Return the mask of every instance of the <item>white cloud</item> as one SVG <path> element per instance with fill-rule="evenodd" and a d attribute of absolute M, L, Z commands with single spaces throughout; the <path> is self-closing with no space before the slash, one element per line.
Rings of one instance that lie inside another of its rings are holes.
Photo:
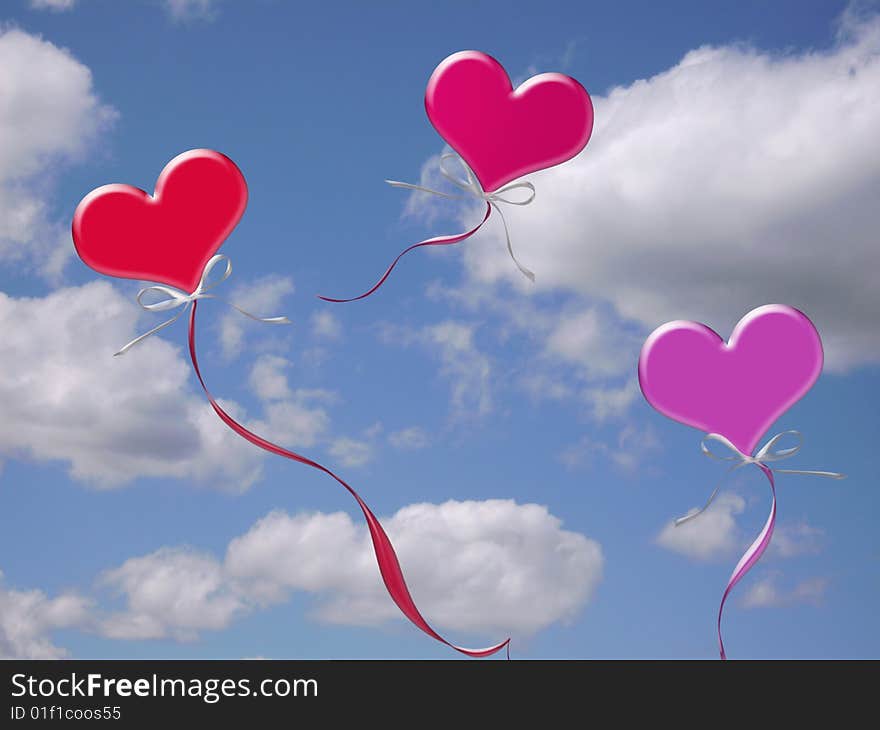
<path fill-rule="evenodd" d="M 328 340 L 338 340 L 342 334 L 342 327 L 337 317 L 328 311 L 324 310 L 313 313 L 311 320 L 313 333 L 316 337 Z"/>
<path fill-rule="evenodd" d="M 246 533 L 230 541 L 224 562 L 230 578 L 239 585 L 238 590 L 260 606 L 285 601 L 291 589 L 315 593 L 330 589 L 369 590 L 375 581 L 370 571 L 376 572 L 375 559 L 368 553 L 369 545 L 351 518 L 345 513 L 304 513 L 290 515 L 282 511 L 275 511 L 260 519 Z"/>
<path fill-rule="evenodd" d="M 273 355 L 261 355 L 252 366 L 249 377 L 250 387 L 264 403 L 262 417 L 248 425 L 251 429 L 269 439 L 287 447 L 296 448 L 309 448 L 325 440 L 330 427 L 331 418 L 323 406 L 337 401 L 336 393 L 321 389 L 292 389 L 285 373 L 291 363 L 284 358 Z"/>
<path fill-rule="evenodd" d="M 134 557 L 98 576 L 96 598 L 121 597 L 123 606 L 107 611 L 96 602 L 70 592 L 52 599 L 39 591 L 14 591 L 0 585 L 0 658 L 45 658 L 65 656 L 66 651 L 51 644 L 50 633 L 59 628 L 79 628 L 115 640 L 171 639 L 182 642 L 196 639 L 203 631 L 221 631 L 250 612 L 286 601 L 293 592 L 305 592 L 315 599 L 313 617 L 321 621 L 357 626 L 372 626 L 403 619 L 383 587 L 366 528 L 344 513 L 303 513 L 292 515 L 277 510 L 257 521 L 247 532 L 230 541 L 224 559 L 189 547 L 164 547 L 146 555 Z M 440 629 L 469 633 L 509 633 L 522 638 L 558 622 L 571 621 L 590 599 L 602 577 L 604 559 L 600 545 L 586 536 L 562 529 L 561 521 L 537 504 L 518 505 L 510 499 L 409 505 L 382 522 L 396 550 L 413 595 L 424 615 Z"/>
<path fill-rule="evenodd" d="M 163 0 L 163 6 L 172 19 L 176 21 L 186 21 L 198 19 L 212 20 L 216 15 L 216 10 L 220 0 Z M 74 8 L 77 0 L 29 0 L 29 4 L 32 9 L 53 11 L 58 12 L 70 10 Z"/>
<path fill-rule="evenodd" d="M 362 466 L 371 461 L 374 455 L 374 450 L 371 442 L 346 437 L 342 437 L 333 440 L 330 445 L 328 450 L 331 456 L 345 467 L 357 467 Z"/>
<path fill-rule="evenodd" d="M 428 619 L 449 629 L 470 632 L 511 632 L 528 635 L 558 621 L 570 620 L 588 600 L 601 578 L 603 559 L 599 544 L 585 536 L 561 529 L 561 522 L 540 505 L 518 505 L 510 500 L 490 500 L 482 502 L 447 502 L 441 505 L 418 504 L 405 507 L 383 523 L 395 546 L 414 597 Z M 400 615 L 384 591 L 364 528 L 354 525 L 346 514 L 290 516 L 276 511 L 257 523 L 249 532 L 231 543 L 225 560 L 231 574 L 265 600 L 280 600 L 287 590 L 305 590 L 322 595 L 315 615 L 326 621 L 357 625 L 374 625 Z"/>
<path fill-rule="evenodd" d="M 560 378 L 545 372 L 532 372 L 524 375 L 518 381 L 519 386 L 535 402 L 548 401 L 566 401 L 573 397 L 573 390 L 571 385 Z"/>
<path fill-rule="evenodd" d="M 76 0 L 29 0 L 29 4 L 32 9 L 43 10 L 47 10 L 59 12 L 73 9 Z"/>
<path fill-rule="evenodd" d="M 303 591 L 317 598 L 314 616 L 321 621 L 367 627 L 402 618 L 383 587 L 366 529 L 343 513 L 288 514 L 277 510 L 255 523 L 249 531 L 231 541 L 224 560 L 186 548 L 164 548 L 146 556 L 131 559 L 102 575 L 100 583 L 125 597 L 125 608 L 101 619 L 100 632 L 116 639 L 171 638 L 190 641 L 201 631 L 222 629 L 247 612 L 287 600 L 292 592 Z M 570 620 L 588 602 L 602 576 L 603 557 L 599 544 L 583 535 L 561 529 L 561 522 L 543 507 L 534 504 L 518 505 L 512 501 L 491 500 L 483 502 L 448 502 L 440 505 L 418 504 L 405 507 L 383 523 L 396 548 L 412 593 L 425 616 L 439 627 L 462 632 L 512 632 L 520 636 L 531 634 L 556 622 Z"/>
<path fill-rule="evenodd" d="M 771 575 L 753 584 L 749 587 L 742 600 L 743 608 L 755 608 L 776 607 L 788 605 L 805 603 L 817 605 L 823 600 L 828 587 L 828 580 L 824 578 L 812 578 L 800 582 L 788 591 L 778 588 L 776 575 Z"/>
<path fill-rule="evenodd" d="M 66 593 L 54 598 L 49 598 L 43 592 L 36 590 L 21 591 L 6 587 L 3 583 L 3 576 L 0 572 L 0 659 L 50 659 L 61 658 L 67 655 L 67 651 L 52 644 L 51 634 L 54 630 L 89 625 L 91 604 L 84 598 L 73 593 Z"/>
<path fill-rule="evenodd" d="M 644 459 L 659 448 L 659 441 L 652 428 L 639 428 L 629 423 L 618 431 L 614 443 L 608 443 L 586 436 L 582 437 L 579 441 L 565 448 L 559 455 L 560 461 L 569 469 L 590 466 L 597 456 L 608 460 L 618 468 L 629 473 L 635 472 L 641 465 Z"/>
<path fill-rule="evenodd" d="M 662 547 L 699 561 L 731 558 L 744 550 L 753 539 L 755 535 L 746 535 L 737 524 L 737 516 L 745 511 L 745 500 L 737 494 L 728 492 L 719 495 L 708 509 L 698 517 L 678 526 L 671 521 L 663 527 L 655 542 Z M 776 525 L 772 539 L 764 560 L 788 559 L 802 555 L 819 553 L 824 547 L 825 532 L 802 521 L 794 524 L 780 523 Z M 761 589 L 768 591 L 774 587 L 769 585 Z M 697 508 L 693 508 L 688 514 L 695 512 Z"/>
<path fill-rule="evenodd" d="M 642 341 L 638 333 L 622 325 L 618 318 L 598 307 L 564 307 L 556 311 L 551 307 L 539 307 L 535 302 L 514 303 L 516 314 L 507 314 L 508 319 L 520 332 L 538 343 L 542 349 L 526 365 L 526 372 L 520 383 L 535 400 L 564 400 L 584 409 L 594 421 L 621 420 L 640 393 L 634 374 L 634 367 Z"/>
<path fill-rule="evenodd" d="M 188 478 L 242 492 L 259 478 L 262 454 L 223 426 L 204 399 L 190 392 L 191 369 L 178 350 L 159 337 L 151 337 L 126 355 L 114 358 L 113 352 L 139 332 L 137 307 L 107 282 L 97 281 L 83 286 L 58 290 L 43 298 L 12 298 L 0 292 L 0 362 L 0 398 L 5 416 L 0 421 L 0 453 L 10 456 L 24 456 L 41 461 L 61 461 L 69 464 L 71 477 L 102 487 L 118 486 L 140 476 Z M 237 416 L 243 415 L 234 403 L 224 403 Z"/>
<path fill-rule="evenodd" d="M 412 191 L 406 198 L 402 217 L 409 217 L 421 219 L 428 225 L 434 224 L 443 212 L 452 212 L 460 205 L 459 201 L 450 202 L 440 197 L 419 191 Z M 436 154 L 428 158 L 421 166 L 418 184 L 423 187 L 435 190 L 446 191 L 453 194 L 461 194 L 460 190 L 445 180 L 440 171 L 441 154 Z M 435 251 L 434 246 L 423 249 L 426 253 Z M 444 146 L 444 153 L 451 152 L 451 148 Z M 442 249 L 447 247 L 435 247 L 440 250 L 436 252 L 442 255 Z"/>
<path fill-rule="evenodd" d="M 373 460 L 376 452 L 377 442 L 384 429 L 382 422 L 377 422 L 363 431 L 364 439 L 358 439 L 347 437 L 336 438 L 330 444 L 328 451 L 331 456 L 344 466 L 353 468 L 362 466 Z"/>
<path fill-rule="evenodd" d="M 831 50 L 773 54 L 738 45 L 697 48 L 667 71 L 593 97 L 597 122 L 589 146 L 573 161 L 528 177 L 538 188 L 534 204 L 505 210 L 518 256 L 538 275 L 535 288 L 526 283 L 505 254 L 501 227 L 494 225 L 462 247 L 469 276 L 481 282 L 507 282 L 528 294 L 562 289 L 611 302 L 622 319 L 636 321 L 645 333 L 666 320 L 685 318 L 703 321 L 726 335 L 741 316 L 759 304 L 781 301 L 805 309 L 823 333 L 829 368 L 839 371 L 865 363 L 880 363 L 880 333 L 873 314 L 880 309 L 880 289 L 872 279 L 880 264 L 877 230 L 880 226 L 880 142 L 875 131 L 880 127 L 880 17 L 859 21 L 849 13 L 843 20 L 839 41 Z"/>
<path fill-rule="evenodd" d="M 254 363 L 251 369 L 248 382 L 251 388 L 260 399 L 265 401 L 276 400 L 282 400 L 290 397 L 292 393 L 285 371 L 291 364 L 287 359 L 274 355 L 261 355 Z"/>
<path fill-rule="evenodd" d="M 425 431 L 421 427 L 413 426 L 389 433 L 388 440 L 392 447 L 401 450 L 419 450 L 428 446 L 428 437 Z"/>
<path fill-rule="evenodd" d="M 314 397 L 307 391 L 294 392 L 292 399 L 267 403 L 264 407 L 263 418 L 250 424 L 249 428 L 269 439 L 282 445 L 294 448 L 306 448 L 314 446 L 324 438 L 329 428 L 330 418 L 324 408 L 313 405 Z"/>
<path fill-rule="evenodd" d="M 118 568 L 107 571 L 100 577 L 100 583 L 126 598 L 126 610 L 108 615 L 102 619 L 100 630 L 103 635 L 116 639 L 156 639 L 170 637 L 183 641 L 194 639 L 200 630 L 218 630 L 226 627 L 245 610 L 245 603 L 230 588 L 226 582 L 221 565 L 213 557 L 184 548 L 169 549 L 165 548 L 145 556 L 130 559 Z"/>
<path fill-rule="evenodd" d="M 621 385 L 607 384 L 603 386 L 594 386 L 585 388 L 581 395 L 582 399 L 587 405 L 594 419 L 600 422 L 612 419 L 619 419 L 627 412 L 640 393 L 636 379 L 632 378 Z"/>
<path fill-rule="evenodd" d="M 57 222 L 45 202 L 46 193 L 65 164 L 78 160 L 95 140 L 115 119 L 116 111 L 100 102 L 94 90 L 91 72 L 65 49 L 15 28 L 0 29 L 0 96 L 4 97 L 0 110 L 0 263 L 18 261 L 37 268 L 43 274 L 52 277 L 59 275 L 71 252 L 69 221 Z"/>
<path fill-rule="evenodd" d="M 482 417 L 491 412 L 492 406 L 490 383 L 492 368 L 488 357 L 478 349 L 474 341 L 475 327 L 461 322 L 449 320 L 423 329 L 423 337 L 439 354 L 441 361 L 441 373 L 451 380 L 452 386 L 450 401 L 454 414 Z"/>
<path fill-rule="evenodd" d="M 585 306 L 583 302 L 561 304 L 544 302 L 541 297 L 534 297 L 507 290 L 499 291 L 467 283 L 458 288 L 449 288 L 435 282 L 428 286 L 428 297 L 465 310 L 473 316 L 492 317 L 491 325 L 485 327 L 502 344 L 514 337 L 527 343 L 527 352 L 511 365 L 520 373 L 513 383 L 537 403 L 544 401 L 568 402 L 599 422 L 622 419 L 639 393 L 634 367 L 642 341 L 640 327 L 624 324 L 605 306 Z"/>
<path fill-rule="evenodd" d="M 384 343 L 402 346 L 418 344 L 435 355 L 440 360 L 440 374 L 450 382 L 450 407 L 454 418 L 480 418 L 489 414 L 493 409 L 491 382 L 492 366 L 490 359 L 475 343 L 476 324 L 451 319 L 417 329 L 405 326 L 398 326 L 385 323 L 379 328 L 379 337 Z"/>
<path fill-rule="evenodd" d="M 705 512 L 698 517 L 678 526 L 671 522 L 664 527 L 656 539 L 657 545 L 696 560 L 707 561 L 732 555 L 740 545 L 741 540 L 735 517 L 746 509 L 744 498 L 732 493 L 724 493 L 719 495 Z"/>
<path fill-rule="evenodd" d="M 331 418 L 323 406 L 337 402 L 338 396 L 333 392 L 322 389 L 291 389 L 285 370 L 292 365 L 287 359 L 274 355 L 261 355 L 252 366 L 249 378 L 250 387 L 264 403 L 262 419 L 251 424 L 252 429 L 271 440 L 292 448 L 305 448 L 326 444 L 327 452 L 345 467 L 360 467 L 371 461 L 374 455 L 374 442 L 382 428 L 381 424 L 376 424 L 365 431 L 366 440 L 346 437 L 329 438 Z"/>
<path fill-rule="evenodd" d="M 173 20 L 178 21 L 185 21 L 199 19 L 205 19 L 209 20 L 215 18 L 218 0 L 164 0 L 164 5 Z"/>
<path fill-rule="evenodd" d="M 557 318 L 546 337 L 545 346 L 547 355 L 577 366 L 582 370 L 586 378 L 614 376 L 632 367 L 634 356 L 637 352 L 641 343 L 630 337 L 625 341 L 621 334 L 606 321 L 594 307 Z"/>
<path fill-rule="evenodd" d="M 768 555 L 783 558 L 792 558 L 800 555 L 817 554 L 825 547 L 825 531 L 820 528 L 813 527 L 805 522 L 801 522 L 792 525 L 784 524 L 778 525 L 774 531 L 771 544 L 768 550 Z"/>
<path fill-rule="evenodd" d="M 228 300 L 257 317 L 285 316 L 280 310 L 286 297 L 296 289 L 291 278 L 277 275 L 268 275 L 248 283 L 237 285 Z M 261 334 L 278 334 L 277 330 L 289 330 L 290 326 L 274 326 L 255 322 L 230 307 L 228 312 L 220 320 L 220 340 L 223 353 L 227 359 L 235 358 L 242 352 L 245 340 L 246 328 L 251 331 L 256 327 L 262 328 Z M 268 333 L 266 327 L 276 331 Z"/>

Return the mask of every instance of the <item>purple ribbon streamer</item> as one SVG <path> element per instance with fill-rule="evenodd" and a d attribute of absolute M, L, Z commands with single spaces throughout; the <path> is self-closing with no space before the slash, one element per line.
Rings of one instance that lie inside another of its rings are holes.
<path fill-rule="evenodd" d="M 772 470 L 764 464 L 756 464 L 765 474 L 769 482 L 772 498 L 769 516 L 761 532 L 743 555 L 731 575 L 724 592 L 719 607 L 717 623 L 717 629 L 720 652 L 720 656 L 723 661 L 727 659 L 724 646 L 721 627 L 723 610 L 726 601 L 733 588 L 760 559 L 769 545 L 775 528 L 777 506 L 776 499 L 775 482 Z"/>

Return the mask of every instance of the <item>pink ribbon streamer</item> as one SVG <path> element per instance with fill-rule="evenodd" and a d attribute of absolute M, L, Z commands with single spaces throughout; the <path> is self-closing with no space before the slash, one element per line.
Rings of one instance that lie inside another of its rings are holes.
<path fill-rule="evenodd" d="M 776 500 L 775 482 L 772 470 L 764 464 L 756 464 L 765 474 L 769 482 L 772 497 L 770 513 L 764 526 L 758 536 L 743 555 L 731 575 L 723 594 L 718 611 L 717 629 L 721 660 L 727 660 L 721 629 L 723 609 L 728 596 L 734 587 L 758 561 L 763 555 L 770 543 L 775 526 L 777 505 Z"/>
<path fill-rule="evenodd" d="M 333 298 L 318 295 L 318 298 L 324 301 L 334 303 L 346 303 L 361 300 L 371 295 L 382 286 L 402 257 L 411 251 L 421 247 L 427 246 L 450 245 L 459 243 L 469 238 L 479 231 L 491 214 L 492 205 L 487 202 L 485 215 L 477 226 L 461 234 L 440 236 L 424 240 L 410 246 L 402 251 L 392 262 L 385 272 L 373 287 L 361 295 L 347 299 Z"/>
<path fill-rule="evenodd" d="M 214 411 L 231 430 L 251 443 L 266 451 L 314 468 L 330 476 L 350 493 L 362 511 L 370 534 L 374 551 L 382 579 L 391 598 L 406 617 L 424 633 L 458 652 L 471 657 L 488 657 L 505 648 L 509 657 L 509 638 L 496 645 L 480 649 L 464 648 L 451 643 L 435 631 L 422 616 L 412 598 L 404 578 L 402 570 L 392 544 L 379 521 L 355 490 L 329 469 L 317 462 L 275 444 L 250 431 L 230 416 L 216 401 L 208 389 L 199 368 L 195 344 L 195 318 L 198 301 L 192 300 L 189 320 L 188 337 L 189 352 L 194 371 Z"/>
<path fill-rule="evenodd" d="M 721 659 L 727 659 L 721 629 L 723 610 L 727 599 L 732 590 L 764 554 L 770 543 L 775 528 L 777 504 L 774 473 L 767 463 L 780 461 L 794 456 L 801 449 L 801 436 L 799 432 L 791 430 L 774 435 L 754 456 L 743 454 L 724 436 L 714 433 L 707 434 L 701 443 L 701 450 L 706 456 L 721 461 L 733 462 L 727 473 L 729 473 L 749 464 L 753 464 L 762 470 L 769 481 L 771 492 L 771 508 L 767 521 L 758 536 L 744 553 L 730 577 L 721 599 L 718 613 L 717 626 L 718 639 Z M 842 480 L 846 475 L 837 472 L 793 469 L 776 469 L 781 473 L 808 475 Z M 702 508 L 676 520 L 674 524 L 678 526 L 699 516 L 711 505 L 721 486 L 720 482 Z M 727 456 L 718 456 L 709 446 L 709 442 L 719 442 L 731 453 Z M 794 437 L 798 440 L 793 447 L 776 449 L 776 444 L 786 437 Z"/>

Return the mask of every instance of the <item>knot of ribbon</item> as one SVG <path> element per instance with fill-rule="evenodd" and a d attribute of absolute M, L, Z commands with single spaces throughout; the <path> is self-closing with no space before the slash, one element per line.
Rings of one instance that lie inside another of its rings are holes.
<path fill-rule="evenodd" d="M 759 534 L 741 557 L 729 578 L 721 599 L 717 619 L 717 631 L 721 658 L 726 659 L 721 627 L 723 611 L 727 598 L 734 587 L 759 560 L 769 545 L 774 531 L 776 519 L 776 493 L 774 472 L 809 475 L 842 480 L 846 475 L 837 472 L 787 469 L 772 469 L 769 464 L 790 458 L 800 451 L 802 443 L 802 436 L 798 431 L 790 430 L 775 435 L 760 449 L 753 456 L 742 453 L 724 436 L 714 433 L 707 434 L 701 442 L 701 450 L 708 457 L 731 464 L 703 507 L 675 521 L 676 527 L 696 517 L 706 510 L 715 498 L 725 477 L 732 472 L 746 465 L 755 465 L 764 473 L 768 480 L 772 497 L 770 511 L 764 526 Z M 778 449 L 776 445 L 786 437 L 794 437 L 797 442 L 792 446 Z M 710 442 L 717 442 L 727 449 L 728 455 L 720 455 L 712 450 Z"/>
<path fill-rule="evenodd" d="M 464 199 L 473 197 L 484 202 L 498 213 L 504 228 L 508 253 L 519 270 L 531 281 L 535 282 L 535 275 L 518 261 L 513 251 L 507 223 L 499 204 L 526 206 L 534 201 L 536 194 L 535 186 L 529 182 L 521 182 L 509 184 L 493 192 L 484 191 L 476 177 L 459 155 L 447 152 L 440 156 L 440 173 L 449 182 L 465 192 L 464 195 L 447 193 L 419 185 L 391 180 L 384 181 L 393 187 L 423 192 L 449 199 Z M 464 172 L 464 176 L 454 174 L 447 166 L 448 161 L 456 161 Z M 520 200 L 507 195 L 513 191 L 527 191 Z"/>
<path fill-rule="evenodd" d="M 803 441 L 802 434 L 795 430 L 788 430 L 777 434 L 768 440 L 753 456 L 742 453 L 724 435 L 709 432 L 702 440 L 700 446 L 703 454 L 717 461 L 732 462 L 725 475 L 721 478 L 703 507 L 675 520 L 674 524 L 678 526 L 700 515 L 711 505 L 718 493 L 725 477 L 733 471 L 752 464 L 764 469 L 770 469 L 769 464 L 787 459 L 798 453 L 801 449 Z M 837 472 L 808 470 L 784 469 L 772 469 L 778 473 L 785 473 L 807 475 L 836 479 L 844 479 L 845 475 Z M 789 436 L 797 440 L 794 445 L 784 448 L 776 448 L 778 443 Z M 715 442 L 726 448 L 728 455 L 720 455 L 711 449 L 711 442 Z"/>
<path fill-rule="evenodd" d="M 210 298 L 222 301 L 250 319 L 268 324 L 291 324 L 290 320 L 284 316 L 263 318 L 254 315 L 233 303 L 223 299 L 209 291 L 228 279 L 232 272 L 231 260 L 223 254 L 216 254 L 205 265 L 198 285 L 192 293 L 187 293 L 176 288 L 164 285 L 152 285 L 141 289 L 136 296 L 137 303 L 145 310 L 151 312 L 161 312 L 180 308 L 180 311 L 168 320 L 132 340 L 113 355 L 121 356 L 134 346 L 177 321 L 197 300 Z M 212 273 L 220 262 L 225 262 L 225 269 L 221 275 L 212 279 Z M 150 302 L 144 300 L 149 295 L 158 295 L 165 298 Z"/>

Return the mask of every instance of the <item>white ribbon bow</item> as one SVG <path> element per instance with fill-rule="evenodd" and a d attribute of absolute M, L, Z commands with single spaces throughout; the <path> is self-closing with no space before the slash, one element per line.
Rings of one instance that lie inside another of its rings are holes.
<path fill-rule="evenodd" d="M 513 251 L 507 224 L 499 203 L 522 206 L 530 204 L 534 200 L 536 193 L 534 185 L 529 182 L 524 182 L 509 184 L 492 193 L 486 193 L 469 167 L 458 154 L 446 152 L 440 156 L 440 172 L 444 178 L 457 187 L 465 191 L 468 195 L 449 194 L 419 185 L 391 180 L 385 180 L 390 186 L 424 192 L 449 199 L 464 199 L 473 197 L 483 201 L 496 210 L 504 226 L 507 248 L 510 256 L 520 271 L 531 281 L 535 282 L 535 275 L 518 261 Z M 445 163 L 449 160 L 456 160 L 465 172 L 465 177 L 456 176 L 449 171 Z M 529 190 L 524 200 L 515 200 L 503 195 L 514 190 Z"/>
<path fill-rule="evenodd" d="M 218 299 L 253 320 L 269 324 L 292 324 L 287 317 L 275 317 L 263 318 L 255 316 L 235 304 L 208 292 L 228 278 L 232 272 L 231 261 L 226 255 L 216 254 L 205 265 L 197 288 L 190 294 L 170 286 L 160 285 L 152 285 L 139 291 L 136 298 L 138 304 L 146 311 L 155 312 L 166 311 L 182 307 L 180 311 L 168 320 L 132 340 L 113 355 L 121 356 L 138 343 L 177 321 L 196 300 L 209 298 Z M 220 261 L 225 261 L 226 267 L 224 272 L 218 280 L 210 281 L 212 271 Z M 151 293 L 162 295 L 166 297 L 155 302 L 147 303 L 143 302 L 144 296 Z"/>
<path fill-rule="evenodd" d="M 803 439 L 801 433 L 795 430 L 788 430 L 775 435 L 753 456 L 742 453 L 723 435 L 712 433 L 707 434 L 701 442 L 701 449 L 704 455 L 719 461 L 734 462 L 718 483 L 704 506 L 698 510 L 675 520 L 674 525 L 678 526 L 700 515 L 710 506 L 718 492 L 725 477 L 732 472 L 744 466 L 751 464 L 770 469 L 768 464 L 789 458 L 800 451 Z M 801 474 L 836 479 L 844 479 L 845 475 L 841 473 L 825 471 L 780 469 L 774 469 L 778 473 Z M 786 436 L 794 436 L 798 441 L 793 447 L 774 449 L 775 445 Z M 718 455 L 706 444 L 711 441 L 715 441 L 727 448 L 730 454 L 726 456 Z"/>

